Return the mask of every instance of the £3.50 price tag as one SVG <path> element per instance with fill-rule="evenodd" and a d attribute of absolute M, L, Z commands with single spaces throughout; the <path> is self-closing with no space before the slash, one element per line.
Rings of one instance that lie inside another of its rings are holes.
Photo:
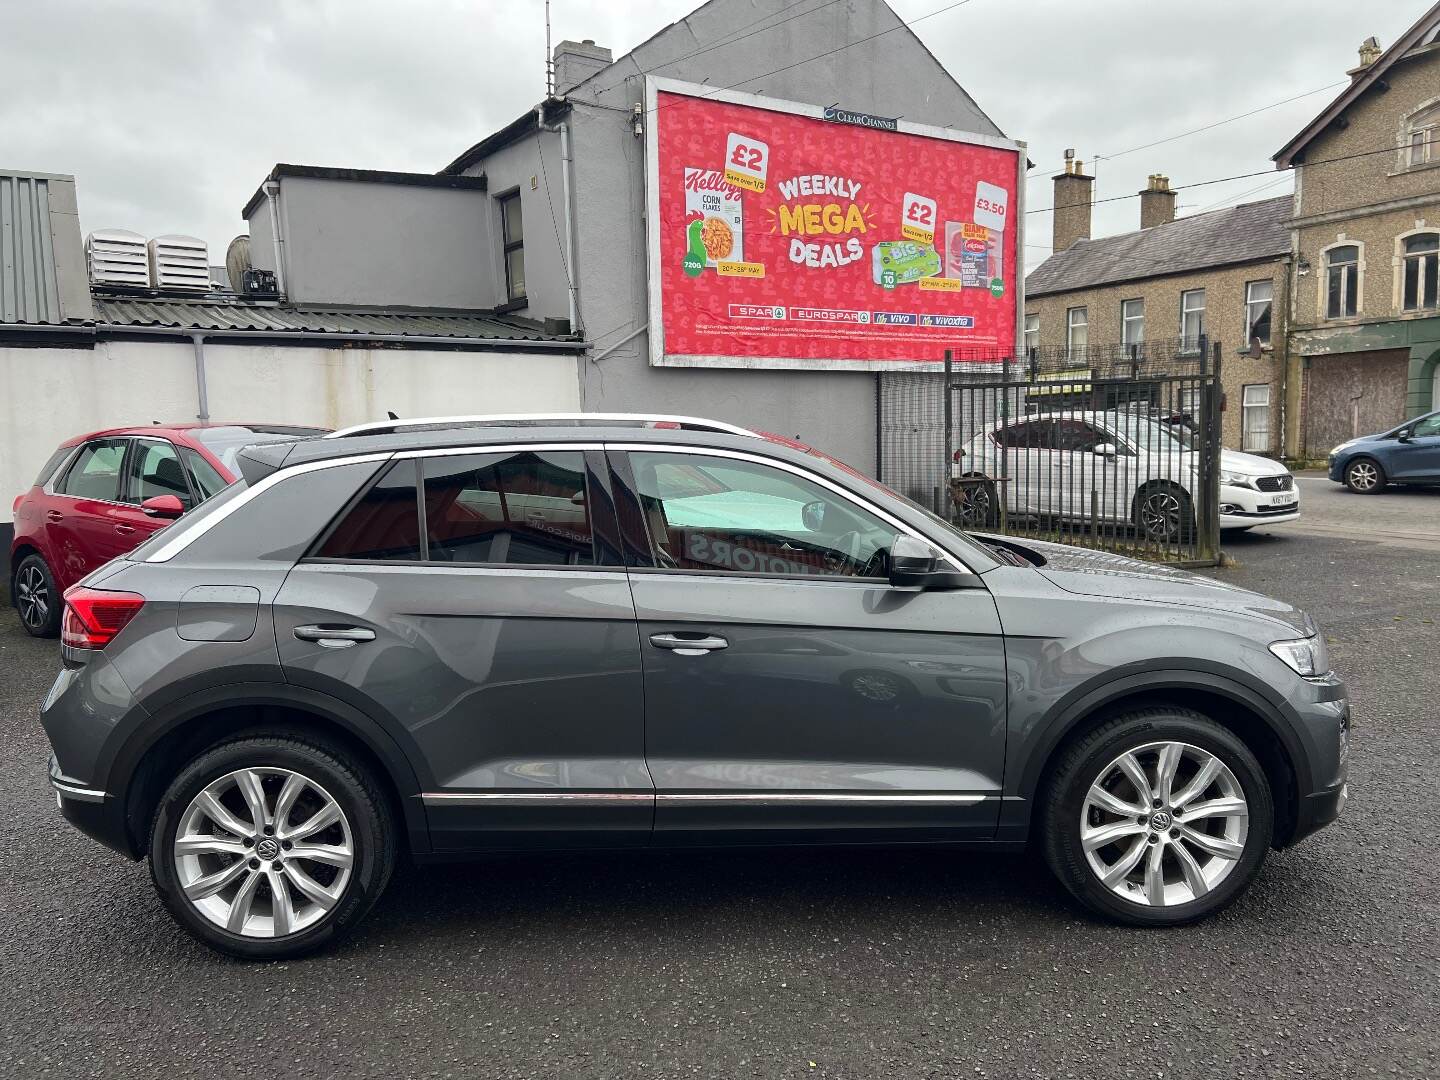
<path fill-rule="evenodd" d="M 728 136 L 724 174 L 726 181 L 736 186 L 755 192 L 765 191 L 769 157 L 768 146 L 765 142 L 732 131 Z"/>
<path fill-rule="evenodd" d="M 902 202 L 902 213 L 901 231 L 903 236 L 918 243 L 929 244 L 934 242 L 937 205 L 933 199 L 913 193 L 906 192 Z"/>
<path fill-rule="evenodd" d="M 1005 189 L 980 180 L 976 186 L 975 204 L 973 218 L 974 222 L 996 232 L 1004 232 L 1008 203 L 1008 194 Z"/>

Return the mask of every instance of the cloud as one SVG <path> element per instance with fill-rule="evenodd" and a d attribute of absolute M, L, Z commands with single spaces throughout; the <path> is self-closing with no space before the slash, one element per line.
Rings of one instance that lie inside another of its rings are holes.
<path fill-rule="evenodd" d="M 83 228 L 124 227 L 149 235 L 178 231 L 203 237 L 217 257 L 243 225 L 239 210 L 276 161 L 434 172 L 472 143 L 531 108 L 543 93 L 544 28 L 542 0 L 305 0 L 254 0 L 247 4 L 196 0 L 51 0 L 9 7 L 0 52 L 7 90 L 0 98 L 1 166 L 76 174 Z M 1035 168 L 1028 192 L 1030 207 L 1049 206 L 1051 176 L 1070 146 L 1087 162 L 1343 79 L 1361 39 L 1374 33 L 1387 45 L 1421 12 L 1418 5 L 1357 6 L 1350 0 L 1295 0 L 1274 4 L 1229 0 L 1184 5 L 1148 0 L 976 0 L 917 23 L 916 31 L 1006 134 L 1028 141 Z M 1097 197 L 1133 194 L 1151 172 L 1166 172 L 1176 184 L 1269 168 L 1269 156 L 1325 104 L 1334 89 L 1188 139 L 1098 163 Z M 696 0 L 553 0 L 553 39 L 590 37 L 622 53 L 694 8 Z M 1096 206 L 1095 235 L 1136 228 L 1139 204 L 1134 199 Z M 1234 197 L 1271 178 L 1180 192 L 1182 214 Z M 1028 261 L 1043 260 L 1050 237 L 1049 214 L 1029 215 Z M 946 6 L 945 0 L 892 0 L 902 19 L 914 20 Z M 1256 198 L 1289 191 L 1289 181 L 1278 175 Z"/>

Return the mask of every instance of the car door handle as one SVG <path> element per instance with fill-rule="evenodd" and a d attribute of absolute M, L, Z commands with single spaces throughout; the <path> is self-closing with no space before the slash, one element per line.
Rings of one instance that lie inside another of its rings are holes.
<path fill-rule="evenodd" d="M 64 515 L 58 510 L 48 510 L 46 516 L 48 520 L 53 523 L 57 523 L 61 521 Z"/>
<path fill-rule="evenodd" d="M 136 531 L 135 527 L 127 524 L 118 524 L 114 526 L 116 534 L 127 535 L 134 533 Z"/>
<path fill-rule="evenodd" d="M 373 630 L 357 627 L 336 627 L 312 625 L 296 626 L 292 632 L 297 639 L 315 642 L 325 648 L 337 649 L 351 647 L 360 642 L 374 641 L 376 635 Z"/>
<path fill-rule="evenodd" d="M 728 647 L 728 641 L 722 637 L 711 635 L 685 636 L 673 633 L 658 633 L 650 636 L 650 641 L 655 647 L 672 650 L 679 656 L 701 656 L 713 651 L 723 650 Z"/>

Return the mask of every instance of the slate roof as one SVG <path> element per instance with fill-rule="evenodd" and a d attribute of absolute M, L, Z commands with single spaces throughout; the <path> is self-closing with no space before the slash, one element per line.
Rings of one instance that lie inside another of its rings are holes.
<path fill-rule="evenodd" d="M 1284 223 L 1293 215 L 1293 196 L 1287 195 L 1182 218 L 1165 224 L 1125 234 L 1079 241 L 1064 251 L 1053 254 L 1026 277 L 1026 296 L 1036 297 L 1123 282 L 1275 258 L 1290 251 L 1290 234 Z"/>
<path fill-rule="evenodd" d="M 427 311 L 337 309 L 270 305 L 241 302 L 199 302 L 97 295 L 94 300 L 97 325 L 186 329 L 220 332 L 248 332 L 260 337 L 267 333 L 363 336 L 368 335 L 434 337 L 474 340 L 569 343 L 579 345 L 573 335 L 551 335 L 533 320 L 483 311 Z"/>

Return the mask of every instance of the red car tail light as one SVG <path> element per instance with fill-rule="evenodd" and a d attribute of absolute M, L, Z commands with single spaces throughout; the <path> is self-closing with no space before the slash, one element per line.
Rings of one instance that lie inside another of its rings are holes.
<path fill-rule="evenodd" d="M 80 649 L 103 649 L 144 606 L 145 598 L 137 593 L 97 590 L 76 585 L 64 593 L 65 606 L 62 623 L 61 637 L 63 646 Z"/>

